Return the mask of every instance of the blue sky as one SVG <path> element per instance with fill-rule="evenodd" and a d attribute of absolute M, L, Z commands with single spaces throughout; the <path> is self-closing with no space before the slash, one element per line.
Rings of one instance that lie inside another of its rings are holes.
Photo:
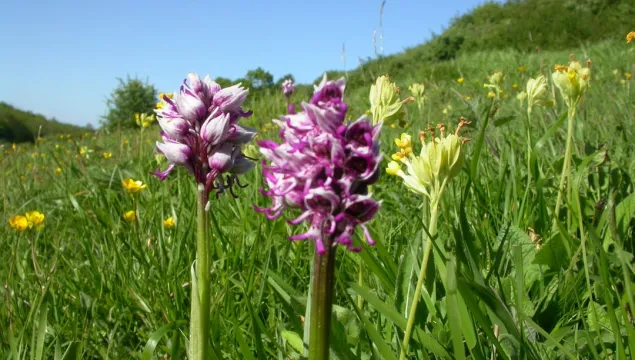
<path fill-rule="evenodd" d="M 244 0 L 222 1 L 213 0 L 151 1 L 119 0 L 102 1 L 90 0 L 6 0 L 0 12 L 0 33 L 3 41 L 0 47 L 0 101 L 69 123 L 98 125 L 99 119 L 106 111 L 105 99 L 117 85 L 117 77 L 136 76 L 147 79 L 161 91 L 175 91 L 189 71 L 234 79 L 244 76 L 247 71 L 261 66 L 277 78 L 291 72 L 298 82 L 311 83 L 326 70 L 345 68 L 340 56 L 343 43 L 346 49 L 346 68 L 351 69 L 359 65 L 358 57 L 373 56 L 372 30 L 378 29 L 380 0 L 330 0 L 312 1 L 270 0 Z M 387 0 L 383 17 L 384 55 L 392 54 L 430 39 L 431 32 L 440 32 L 450 19 L 473 8 L 484 0 L 455 0 L 437 1 L 413 0 Z"/>

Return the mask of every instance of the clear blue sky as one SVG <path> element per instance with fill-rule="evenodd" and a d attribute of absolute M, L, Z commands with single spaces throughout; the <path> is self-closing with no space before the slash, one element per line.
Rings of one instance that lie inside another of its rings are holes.
<path fill-rule="evenodd" d="M 99 117 L 106 112 L 105 99 L 117 85 L 116 77 L 135 76 L 147 79 L 161 91 L 171 92 L 177 89 L 189 71 L 234 79 L 244 76 L 247 71 L 261 66 L 277 78 L 291 72 L 298 82 L 311 83 L 326 70 L 345 69 L 341 57 L 342 43 L 346 49 L 346 68 L 351 69 L 359 65 L 358 57 L 373 56 L 372 32 L 378 28 L 380 0 L 270 0 L 238 0 L 228 1 L 208 0 L 156 1 L 120 0 L 6 0 L 0 11 L 0 101 L 69 123 L 98 125 Z M 464 13 L 484 1 L 480 0 L 388 0 L 383 11 L 384 55 L 393 54 L 428 40 L 432 31 L 439 33 L 452 17 Z"/>

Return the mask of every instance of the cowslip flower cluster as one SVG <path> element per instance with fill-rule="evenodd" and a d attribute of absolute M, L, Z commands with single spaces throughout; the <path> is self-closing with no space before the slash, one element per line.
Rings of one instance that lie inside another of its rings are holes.
<path fill-rule="evenodd" d="M 568 65 L 556 65 L 552 77 L 554 83 L 559 90 L 567 105 L 570 108 L 574 107 L 581 99 L 588 89 L 591 75 L 590 67 L 591 63 L 589 59 L 587 62 L 587 66 L 583 68 L 581 64 L 571 55 L 571 60 Z"/>
<path fill-rule="evenodd" d="M 198 184 L 204 185 L 206 195 L 214 188 L 220 194 L 227 188 L 233 193 L 233 185 L 238 184 L 237 175 L 245 173 L 254 167 L 254 163 L 242 153 L 242 146 L 253 139 L 256 134 L 255 130 L 238 124 L 240 119 L 251 116 L 252 112 L 243 110 L 242 105 L 248 94 L 248 90 L 243 88 L 238 84 L 224 89 L 207 75 L 202 81 L 196 73 L 189 73 L 178 93 L 174 93 L 173 97 L 163 96 L 164 105 L 155 110 L 158 122 L 162 129 L 163 142 L 157 142 L 158 151 L 164 155 L 170 164 L 166 170 L 161 172 L 159 168 L 154 174 L 162 180 L 177 166 L 185 167 L 195 178 Z M 222 174 L 228 174 L 224 182 Z"/>
<path fill-rule="evenodd" d="M 419 156 L 415 156 L 412 150 L 412 141 L 409 135 L 403 133 L 400 139 L 395 139 L 395 143 L 400 150 L 392 155 L 392 160 L 385 171 L 389 174 L 400 177 L 404 182 L 407 188 L 413 192 L 428 197 L 433 204 L 438 202 L 448 182 L 459 173 L 464 161 L 462 146 L 468 140 L 457 135 L 462 127 L 471 123 L 462 118 L 454 134 L 445 135 L 445 126 L 441 124 L 436 126 L 440 131 L 440 137 L 436 137 L 435 128 L 431 127 L 427 129 L 431 134 L 431 140 L 425 143 L 425 131 L 420 131 L 419 134 L 422 146 Z M 400 163 L 405 164 L 407 173 L 402 170 Z"/>
<path fill-rule="evenodd" d="M 45 219 L 45 215 L 37 211 L 30 211 L 22 215 L 15 215 L 8 220 L 10 227 L 19 232 L 24 231 L 29 228 L 36 228 L 36 230 L 40 230 L 43 226 L 43 223 Z"/>
<path fill-rule="evenodd" d="M 541 106 L 551 106 L 553 103 L 549 96 L 547 85 L 547 79 L 542 75 L 540 75 L 536 78 L 532 78 L 527 81 L 526 87 L 526 91 L 528 103 L 528 112 L 531 112 L 534 105 Z"/>
<path fill-rule="evenodd" d="M 423 109 L 424 104 L 425 100 L 425 85 L 422 83 L 413 83 L 408 88 L 418 107 L 420 114 Z"/>
<path fill-rule="evenodd" d="M 282 92 L 284 96 L 288 99 L 295 91 L 295 85 L 292 79 L 286 79 L 282 84 Z"/>
<path fill-rule="evenodd" d="M 256 211 L 263 212 L 270 220 L 279 217 L 286 208 L 298 208 L 303 211 L 300 216 L 288 223 L 295 225 L 305 221 L 311 225 L 307 233 L 291 236 L 290 240 L 315 239 L 318 254 L 325 254 L 325 244 L 342 244 L 352 251 L 361 251 L 353 243 L 353 237 L 356 226 L 361 226 L 368 244 L 373 245 L 373 240 L 364 224 L 373 218 L 381 205 L 368 194 L 368 186 L 378 180 L 380 157 L 377 139 L 382 123 L 373 126 L 364 116 L 352 123 L 344 124 L 347 106 L 343 99 L 345 80 L 329 81 L 325 76 L 317 87 L 310 102 L 301 104 L 303 111 L 273 121 L 281 127 L 280 135 L 282 144 L 267 140 L 259 142 L 261 152 L 271 165 L 263 164 L 263 174 L 269 190 L 260 190 L 264 195 L 272 198 L 272 206 L 264 209 L 255 207 Z"/>
<path fill-rule="evenodd" d="M 403 100 L 400 97 L 400 90 L 395 83 L 391 81 L 389 75 L 381 75 L 371 87 L 369 95 L 370 109 L 373 125 L 380 123 L 394 124 L 398 122 L 400 126 L 405 126 L 404 119 L 406 115 L 406 107 L 404 106 L 407 102 L 414 101 L 414 97 L 409 97 Z"/>

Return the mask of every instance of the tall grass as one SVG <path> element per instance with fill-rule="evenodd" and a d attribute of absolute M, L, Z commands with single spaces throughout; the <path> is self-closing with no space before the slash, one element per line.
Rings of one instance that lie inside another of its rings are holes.
<path fill-rule="evenodd" d="M 404 130 L 415 137 L 417 130 L 439 123 L 456 124 L 461 115 L 473 122 L 462 134 L 468 137 L 466 167 L 449 186 L 440 206 L 433 251 L 415 320 L 408 358 L 425 359 L 457 358 L 628 359 L 635 355 L 633 260 L 635 199 L 633 195 L 635 100 L 622 74 L 633 70 L 634 55 L 623 42 L 608 42 L 572 50 L 525 55 L 509 51 L 478 53 L 436 65 L 404 78 L 393 78 L 404 89 L 413 82 L 425 82 L 427 101 L 422 114 L 410 103 L 407 129 L 385 127 L 382 131 L 382 148 L 387 160 L 395 150 L 393 140 Z M 160 165 L 149 150 L 139 156 L 136 133 L 108 134 L 104 132 L 62 140 L 52 136 L 35 147 L 25 146 L 1 154 L 3 208 L 0 214 L 0 278 L 0 353 L 6 359 L 56 359 L 185 358 L 190 298 L 190 268 L 195 256 L 195 186 L 183 171 L 175 172 L 171 182 L 160 182 L 148 173 Z M 270 223 L 252 209 L 253 204 L 263 206 L 268 202 L 258 192 L 263 183 L 259 169 L 245 176 L 239 199 L 225 195 L 213 200 L 209 236 L 213 241 L 211 252 L 211 357 L 218 359 L 301 359 L 307 350 L 303 337 L 313 246 L 285 240 L 291 228 L 281 219 Z M 423 199 L 408 192 L 398 179 L 384 175 L 372 190 L 384 204 L 369 228 L 377 244 L 355 255 L 338 249 L 331 340 L 332 359 L 397 359 L 421 264 L 423 246 L 432 232 L 422 214 Z M 563 160 L 566 132 L 566 108 L 559 97 L 554 108 L 535 109 L 526 129 L 526 110 L 515 97 L 514 82 L 522 89 L 527 79 L 541 73 L 549 77 L 554 64 L 566 63 L 569 53 L 594 60 L 591 86 L 576 114 L 570 201 L 563 204 L 561 214 L 553 214 Z M 262 129 L 261 138 L 278 136 L 269 121 L 287 108 L 282 94 L 270 94 L 247 105 L 255 111 L 250 124 Z M 15 232 L 6 225 L 9 217 L 35 208 L 46 215 L 44 230 Z M 355 119 L 368 108 L 368 87 L 348 89 L 345 98 Z M 495 69 L 507 74 L 500 102 L 491 102 L 482 84 Z M 120 182 L 129 176 L 149 185 L 135 200 L 124 191 Z M 138 208 L 138 222 L 129 223 L 122 219 L 123 212 Z M 165 229 L 161 220 L 174 216 L 177 226 Z M 87 157 L 78 153 L 82 145 L 94 151 Z M 115 153 L 109 160 L 100 156 L 105 150 Z M 460 75 L 466 79 L 462 86 L 455 81 Z M 143 138 L 153 140 L 152 130 Z M 523 64 L 527 72 L 516 71 Z"/>

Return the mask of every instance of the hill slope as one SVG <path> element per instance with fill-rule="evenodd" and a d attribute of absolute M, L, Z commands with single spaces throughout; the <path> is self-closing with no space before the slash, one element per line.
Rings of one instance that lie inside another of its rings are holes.
<path fill-rule="evenodd" d="M 35 141 L 41 126 L 41 136 L 63 133 L 70 133 L 85 132 L 87 128 L 61 123 L 54 119 L 48 119 L 42 115 L 18 109 L 11 105 L 0 101 L 0 141 L 15 142 Z"/>
<path fill-rule="evenodd" d="M 511 49 L 521 52 L 548 50 L 560 50 L 578 46 L 582 43 L 592 43 L 611 38 L 621 38 L 632 29 L 635 12 L 635 0 L 581 0 L 577 1 L 563 0 L 511 0 L 504 3 L 488 2 L 477 7 L 465 14 L 450 21 L 450 26 L 441 34 L 435 36 L 427 43 L 408 49 L 401 53 L 369 60 L 347 74 L 349 89 L 368 85 L 375 76 L 387 73 L 394 78 L 400 78 L 416 72 L 420 72 L 431 64 L 451 60 L 460 55 L 481 51 Z M 340 70 L 328 72 L 330 78 L 345 75 Z"/>

